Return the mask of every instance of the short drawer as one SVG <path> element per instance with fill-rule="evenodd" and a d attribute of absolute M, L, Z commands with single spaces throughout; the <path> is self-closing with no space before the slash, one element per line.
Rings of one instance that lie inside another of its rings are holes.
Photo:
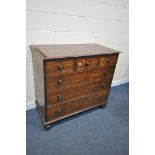
<path fill-rule="evenodd" d="M 76 69 L 77 71 L 81 71 L 86 70 L 98 68 L 97 67 L 98 58 L 80 58 L 76 60 Z"/>
<path fill-rule="evenodd" d="M 100 78 L 107 79 L 111 79 L 113 75 L 115 67 L 108 67 L 107 68 L 98 70 L 91 71 L 79 72 L 75 72 L 67 74 L 51 75 L 47 75 L 46 78 L 45 83 L 47 91 L 48 90 L 53 90 L 61 88 L 69 87 L 73 85 L 82 83 L 84 84 L 93 81 L 97 81 L 95 80 Z"/>
<path fill-rule="evenodd" d="M 85 109 L 87 109 L 91 107 L 98 106 L 96 105 L 104 104 L 106 102 L 107 98 L 107 93 L 106 96 L 104 91 L 99 91 L 92 94 L 92 95 L 69 102 L 63 103 L 62 104 L 53 106 L 54 107 L 47 108 L 47 117 L 48 121 L 51 120 L 53 120 L 58 119 L 71 114 L 75 113 L 79 111 L 81 111 Z"/>
<path fill-rule="evenodd" d="M 99 59 L 99 67 L 102 68 L 111 66 L 115 66 L 117 62 L 118 56 L 119 55 L 110 55 L 106 56 L 101 56 Z"/>
<path fill-rule="evenodd" d="M 71 60 L 61 60 L 49 61 L 45 62 L 45 74 L 57 74 L 69 72 L 73 72 L 73 60 L 69 59 Z"/>
<path fill-rule="evenodd" d="M 65 89 L 61 89 L 53 91 L 47 90 L 46 94 L 47 100 L 47 106 L 50 106 L 56 104 L 60 104 L 60 103 L 65 101 L 70 100 L 77 98 L 79 98 L 81 96 L 87 95 L 95 92 L 99 90 L 102 90 L 106 95 L 108 92 L 110 87 L 111 81 L 112 80 L 105 80 L 107 81 L 100 79 L 96 79 L 96 81 L 92 83 L 88 84 L 82 84 L 74 85 L 71 87 Z"/>

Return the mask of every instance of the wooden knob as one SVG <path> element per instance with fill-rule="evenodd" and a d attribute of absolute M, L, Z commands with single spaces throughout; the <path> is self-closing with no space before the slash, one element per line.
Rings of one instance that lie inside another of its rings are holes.
<path fill-rule="evenodd" d="M 107 72 L 104 72 L 103 75 L 106 76 L 107 74 Z"/>
<path fill-rule="evenodd" d="M 108 59 L 107 61 L 108 65 L 110 63 L 110 59 Z"/>
<path fill-rule="evenodd" d="M 51 78 L 51 76 L 49 75 L 47 75 L 46 78 Z"/>
<path fill-rule="evenodd" d="M 57 80 L 58 84 L 58 85 L 62 85 L 63 83 L 63 81 L 61 80 Z"/>
<path fill-rule="evenodd" d="M 101 87 L 104 88 L 105 88 L 105 84 L 101 84 Z"/>
<path fill-rule="evenodd" d="M 57 97 L 60 102 L 62 100 L 62 96 L 60 95 L 57 96 Z"/>
<path fill-rule="evenodd" d="M 51 91 L 52 90 L 47 90 L 47 93 L 50 93 Z"/>
<path fill-rule="evenodd" d="M 59 114 L 61 114 L 61 109 L 58 109 L 57 112 Z"/>
<path fill-rule="evenodd" d="M 109 70 L 108 69 L 102 74 L 105 76 L 108 74 Z"/>
<path fill-rule="evenodd" d="M 58 68 L 61 72 L 64 68 L 64 66 L 63 65 L 59 65 Z"/>
<path fill-rule="evenodd" d="M 80 62 L 77 64 L 80 66 L 83 64 Z"/>
<path fill-rule="evenodd" d="M 87 62 L 86 61 L 85 66 L 89 66 L 90 64 L 91 63 Z"/>

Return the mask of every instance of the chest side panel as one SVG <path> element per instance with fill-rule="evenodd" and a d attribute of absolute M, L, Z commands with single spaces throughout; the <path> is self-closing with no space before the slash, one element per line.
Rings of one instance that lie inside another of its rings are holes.
<path fill-rule="evenodd" d="M 35 86 L 35 94 L 37 107 L 40 112 L 42 118 L 45 120 L 46 116 L 45 111 L 46 107 L 45 109 L 45 98 L 44 83 L 44 65 L 43 58 L 37 51 L 33 50 L 32 49 L 32 53 L 33 67 L 34 82 Z"/>

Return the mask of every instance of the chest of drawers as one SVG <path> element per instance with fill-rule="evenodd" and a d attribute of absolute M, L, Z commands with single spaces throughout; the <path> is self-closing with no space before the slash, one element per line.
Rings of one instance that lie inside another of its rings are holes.
<path fill-rule="evenodd" d="M 62 45 L 31 45 L 33 64 L 34 77 L 35 87 L 36 105 L 42 119 L 43 123 L 46 128 L 50 127 L 53 123 L 66 117 L 70 116 L 97 106 L 104 107 L 106 106 L 109 92 L 119 53 L 119 52 L 97 44 L 66 44 Z"/>

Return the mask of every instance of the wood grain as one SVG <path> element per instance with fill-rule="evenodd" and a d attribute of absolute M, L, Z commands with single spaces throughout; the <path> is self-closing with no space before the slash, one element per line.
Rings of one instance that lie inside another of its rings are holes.
<path fill-rule="evenodd" d="M 108 67 L 104 69 L 103 68 L 98 70 L 90 70 L 83 72 L 76 72 L 70 73 L 63 75 L 65 74 L 53 75 L 46 75 L 46 81 L 45 83 L 47 90 L 52 90 L 50 91 L 57 89 L 66 89 L 68 87 L 73 86 L 71 85 L 83 84 L 87 83 L 88 84 L 93 81 L 99 78 L 108 79 L 112 78 L 114 71 L 115 67 Z"/>
<path fill-rule="evenodd" d="M 119 52 L 105 47 L 100 45 L 94 44 L 79 44 L 77 45 L 43 45 L 31 46 L 32 51 L 33 59 L 36 64 L 34 66 L 35 84 L 35 88 L 37 108 L 41 116 L 43 123 L 46 127 L 57 121 L 66 117 L 70 116 L 99 105 L 105 105 L 107 102 L 109 92 L 119 53 Z"/>
<path fill-rule="evenodd" d="M 73 60 L 69 59 L 70 60 L 62 60 L 50 61 L 46 61 L 45 66 L 46 74 L 61 74 L 69 72 L 73 72 Z"/>
<path fill-rule="evenodd" d="M 118 54 L 113 54 L 115 55 L 107 56 L 101 56 L 99 59 L 99 68 L 103 68 L 111 66 L 115 66 L 117 62 L 118 56 Z"/>
<path fill-rule="evenodd" d="M 76 59 L 76 70 L 78 71 L 82 71 L 86 70 L 95 69 L 97 68 L 98 58 L 94 58 L 90 57 L 92 58 L 82 58 Z"/>
<path fill-rule="evenodd" d="M 33 51 L 32 54 L 32 58 L 36 65 L 33 65 L 33 70 L 35 77 L 35 81 L 34 79 L 35 85 L 35 94 L 36 100 L 38 104 L 37 104 L 39 109 L 42 113 L 43 117 L 46 117 L 45 110 L 45 93 L 44 89 L 45 91 L 44 82 L 44 68 L 43 57 L 35 51 Z"/>
<path fill-rule="evenodd" d="M 47 94 L 47 105 L 51 105 L 54 104 L 68 100 L 70 100 L 77 97 L 94 92 L 98 90 L 101 90 L 107 94 L 110 86 L 111 80 L 112 79 L 106 80 L 101 79 L 97 79 L 91 83 L 88 84 L 74 85 L 73 86 L 66 89 L 60 89 L 53 91 L 46 92 Z"/>
<path fill-rule="evenodd" d="M 95 44 L 59 44 L 55 45 L 31 45 L 31 48 L 36 50 L 46 59 L 57 59 L 62 58 L 77 57 L 90 56 L 90 55 L 94 56 L 97 55 L 110 54 L 119 53 L 118 51 L 111 49 L 101 45 Z"/>
<path fill-rule="evenodd" d="M 107 95 L 102 91 L 100 92 L 94 93 L 94 94 L 81 99 L 66 103 L 54 106 L 55 107 L 52 107 L 47 110 L 47 114 L 48 120 L 53 120 L 64 116 L 72 113 L 74 114 L 74 113 L 83 109 L 85 109 L 92 106 L 97 105 L 104 103 L 105 100 L 106 102 Z"/>

